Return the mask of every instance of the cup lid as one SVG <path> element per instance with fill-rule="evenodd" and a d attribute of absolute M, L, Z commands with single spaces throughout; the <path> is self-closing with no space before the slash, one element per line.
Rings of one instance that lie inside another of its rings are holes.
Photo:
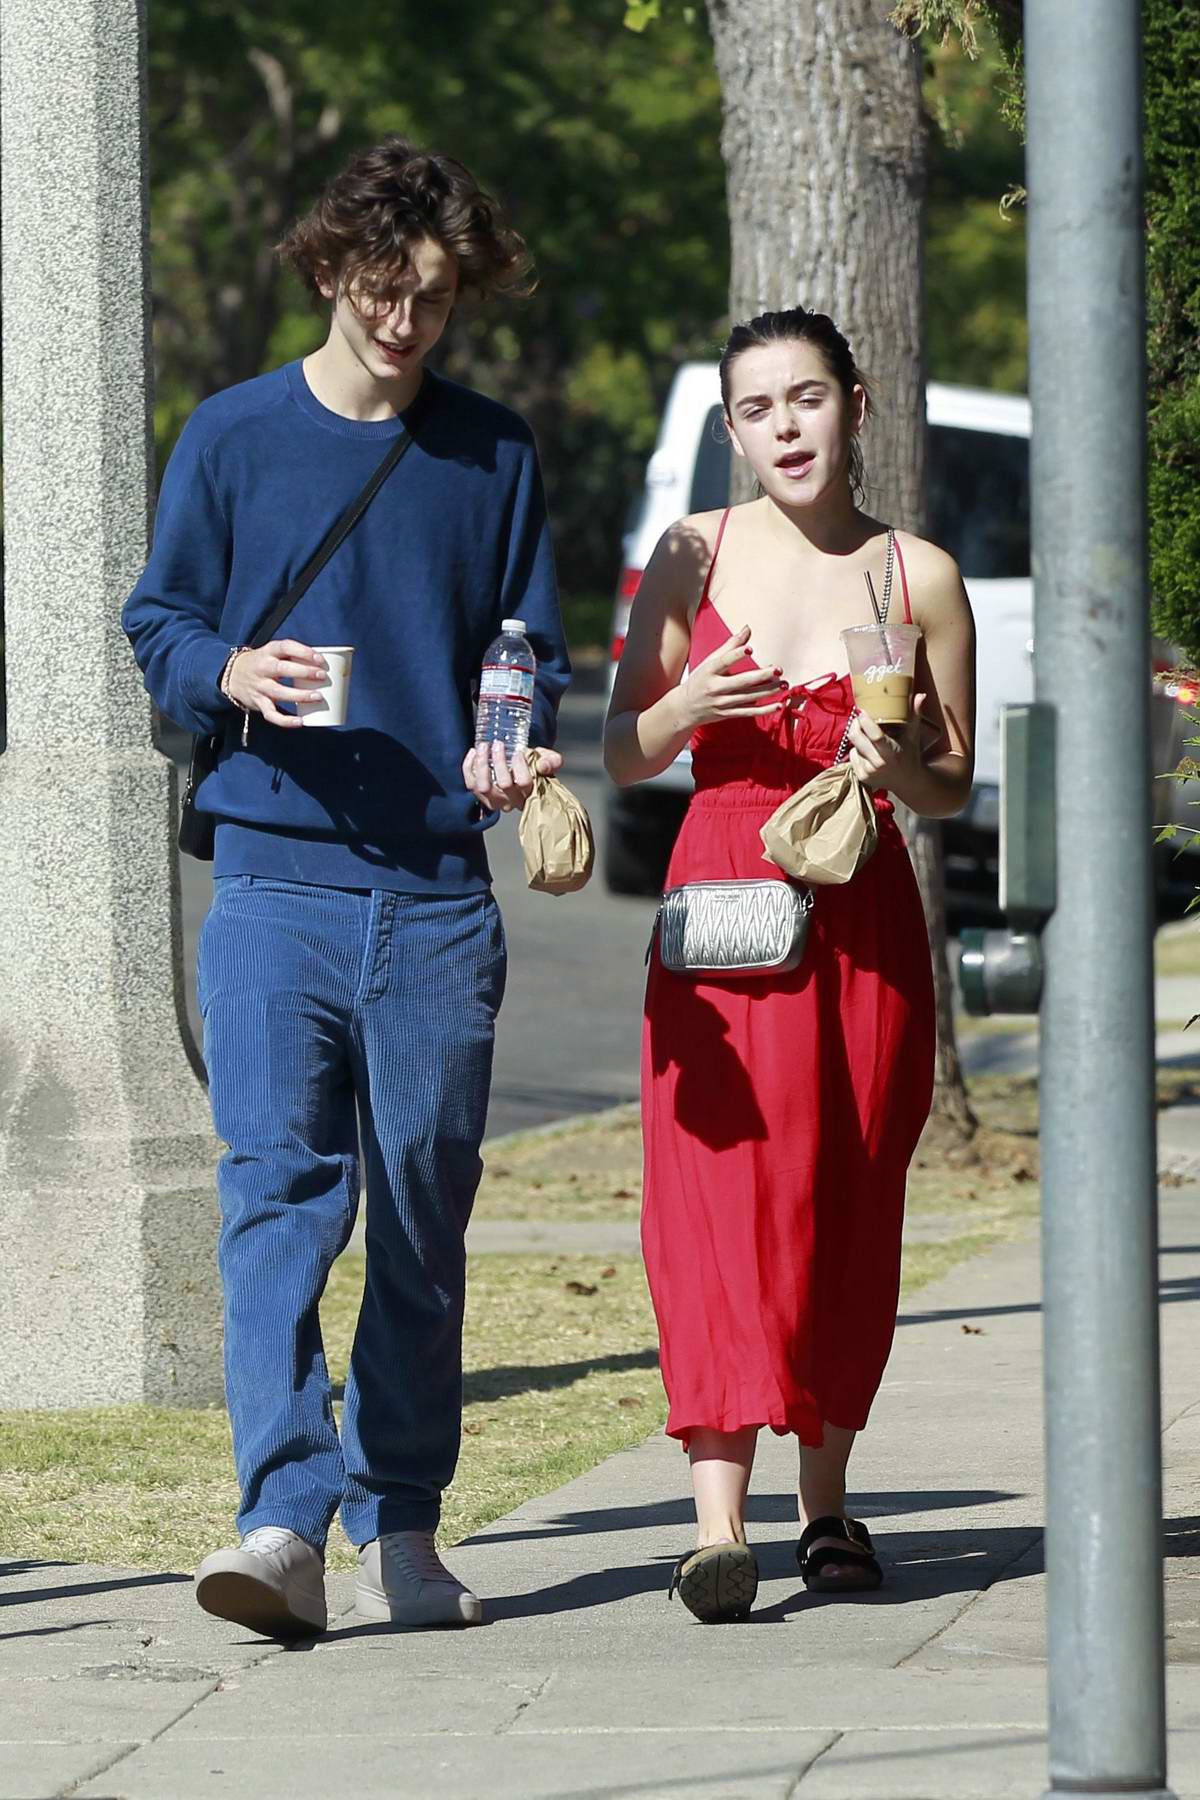
<path fill-rule="evenodd" d="M 881 632 L 899 637 L 902 641 L 910 635 L 917 638 L 922 636 L 921 628 L 914 623 L 887 620 L 881 625 L 875 622 L 858 624 L 842 628 L 839 634 L 842 638 L 870 635 L 877 638 Z"/>

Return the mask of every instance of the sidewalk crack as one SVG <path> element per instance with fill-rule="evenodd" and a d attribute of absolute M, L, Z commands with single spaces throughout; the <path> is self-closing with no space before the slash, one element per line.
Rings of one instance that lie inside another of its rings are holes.
<path fill-rule="evenodd" d="M 131 1745 L 121 1745 L 109 1761 L 58 1791 L 59 1800 L 69 1800 L 87 1783 L 95 1782 L 115 1769 L 123 1762 L 157 1741 L 209 1698 L 221 1687 L 224 1677 L 220 1675 L 205 1692 L 197 1697 L 182 1709 L 180 1713 L 162 1725 L 159 1730 Z"/>
<path fill-rule="evenodd" d="M 550 1671 L 520 1702 L 511 1718 L 504 1724 L 497 1726 L 495 1735 L 500 1736 L 511 1732 L 524 1713 L 541 1699 L 556 1679 L 557 1671 Z"/>
<path fill-rule="evenodd" d="M 819 1761 L 826 1757 L 842 1740 L 846 1735 L 846 1731 L 837 1731 L 826 1744 L 819 1748 L 800 1771 L 785 1795 L 785 1800 L 792 1800 Z"/>
<path fill-rule="evenodd" d="M 959 1609 L 935 1631 L 892 1666 L 900 1669 L 923 1652 L 965 1617 L 971 1608 L 976 1604 L 1019 1563 L 1027 1556 L 1030 1550 L 1044 1538 L 1044 1531 L 1036 1530 L 1031 1532 L 1027 1541 L 1002 1565 L 988 1582 L 969 1597 Z"/>
<path fill-rule="evenodd" d="M 1200 1409 L 1200 1401 L 1193 1401 L 1182 1407 L 1180 1411 L 1164 1422 L 1162 1426 L 1162 1436 L 1166 1436 L 1179 1422 Z"/>
<path fill-rule="evenodd" d="M 154 1732 L 131 1745 L 122 1745 L 107 1763 L 59 1791 L 57 1800 L 71 1800 L 86 1783 L 95 1782 L 144 1749 L 156 1743 L 220 1690 L 227 1680 L 249 1674 L 277 1657 L 288 1653 L 287 1645 L 277 1644 L 269 1647 L 261 1656 L 220 1673 L 207 1689 Z"/>

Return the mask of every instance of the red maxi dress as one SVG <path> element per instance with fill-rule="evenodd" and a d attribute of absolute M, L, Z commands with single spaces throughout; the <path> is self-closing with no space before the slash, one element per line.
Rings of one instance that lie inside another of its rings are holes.
<path fill-rule="evenodd" d="M 659 1329 L 662 1374 L 669 1402 L 667 1432 L 685 1443 L 698 1426 L 728 1431 L 759 1424 L 819 1447 L 823 1425 L 864 1427 L 890 1351 L 897 1309 L 906 1172 L 931 1104 L 935 1031 L 930 953 L 920 896 L 890 802 L 878 795 L 879 845 L 873 857 L 846 886 L 817 888 L 804 961 L 786 976 L 706 981 L 665 972 L 653 953 L 646 996 L 642 1059 L 644 1154 L 643 1252 Z M 781 712 L 705 725 L 692 738 L 695 790 L 669 866 L 668 887 L 697 880 L 786 877 L 764 858 L 758 829 L 785 798 L 836 757 L 853 705 L 850 679 L 828 676 L 789 689 Z M 692 630 L 691 663 L 698 664 L 732 635 L 708 598 L 724 520 Z M 901 561 L 906 620 L 912 615 Z"/>

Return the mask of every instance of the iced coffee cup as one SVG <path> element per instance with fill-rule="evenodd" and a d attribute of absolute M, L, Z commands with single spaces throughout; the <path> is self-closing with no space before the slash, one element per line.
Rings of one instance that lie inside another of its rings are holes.
<path fill-rule="evenodd" d="M 350 646 L 317 646 L 312 647 L 326 662 L 325 680 L 320 684 L 314 684 L 307 690 L 321 696 L 318 700 L 306 703 L 297 709 L 303 725 L 307 727 L 328 727 L 344 725 L 347 717 L 352 661 L 355 650 Z"/>
<path fill-rule="evenodd" d="M 916 652 L 922 634 L 918 627 L 905 624 L 873 624 L 846 628 L 840 634 L 846 648 L 855 702 L 859 709 L 886 727 L 904 726 L 911 716 Z"/>

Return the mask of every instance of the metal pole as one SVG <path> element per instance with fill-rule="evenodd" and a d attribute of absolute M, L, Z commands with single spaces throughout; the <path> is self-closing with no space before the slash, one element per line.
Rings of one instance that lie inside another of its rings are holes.
<path fill-rule="evenodd" d="M 1137 0 L 1029 0 L 1026 11 L 1036 693 L 1057 715 L 1057 911 L 1046 928 L 1041 1080 L 1044 1216 L 1050 1745 L 1050 1794 L 1166 1796 L 1161 1537 L 1161 1470 L 1156 1258 L 1148 609 L 1145 564 L 1145 427 L 1139 6 Z"/>

